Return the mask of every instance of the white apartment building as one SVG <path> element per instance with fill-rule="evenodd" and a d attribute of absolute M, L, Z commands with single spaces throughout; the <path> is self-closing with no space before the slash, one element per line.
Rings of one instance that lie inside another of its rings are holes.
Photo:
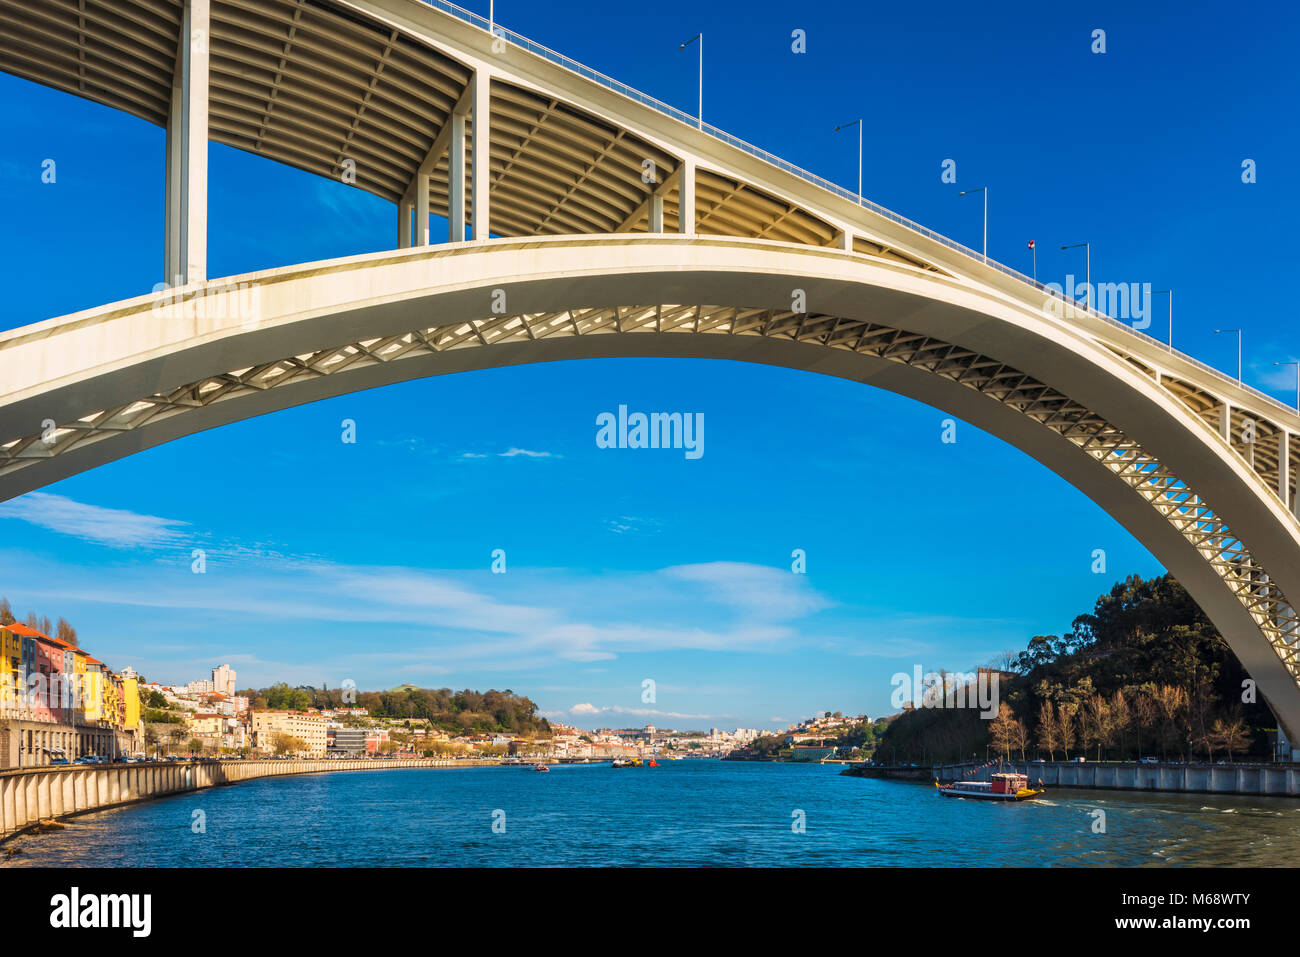
<path fill-rule="evenodd" d="M 222 664 L 212 670 L 211 690 L 224 694 L 229 698 L 235 695 L 236 672 L 227 664 Z"/>
<path fill-rule="evenodd" d="M 276 735 L 283 734 L 300 739 L 305 745 L 301 755 L 315 757 L 324 756 L 327 748 L 327 718 L 319 712 L 267 711 L 250 712 L 250 727 L 253 737 L 253 747 L 262 752 L 270 753 L 275 750 Z"/>

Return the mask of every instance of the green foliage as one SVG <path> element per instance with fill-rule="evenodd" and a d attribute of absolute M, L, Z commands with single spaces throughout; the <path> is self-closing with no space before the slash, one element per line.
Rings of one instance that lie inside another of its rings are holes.
<path fill-rule="evenodd" d="M 1015 660 L 1016 677 L 999 691 L 1032 742 L 1052 741 L 1057 735 L 1043 733 L 1044 704 L 1051 706 L 1048 716 L 1069 715 L 1075 729 L 1076 753 L 1087 743 L 1099 755 L 1126 759 L 1143 754 L 1213 754 L 1216 747 L 1232 753 L 1227 741 L 1258 754 L 1266 753 L 1264 730 L 1277 724 L 1262 700 L 1245 704 L 1240 699 L 1246 674 L 1226 643 L 1183 587 L 1170 574 L 1151 579 L 1129 576 L 1098 598 L 1091 612 L 1076 617 L 1065 636 L 1034 636 Z M 890 726 L 877 745 L 877 759 L 887 762 L 947 762 L 983 758 L 990 742 L 988 725 L 974 709 L 920 709 L 905 711 Z M 1059 746 L 1052 749 L 1069 754 L 1071 749 Z"/>
<path fill-rule="evenodd" d="M 506 734 L 522 737 L 548 736 L 552 733 L 549 722 L 537 715 L 537 705 L 527 697 L 516 695 L 510 690 L 478 692 L 469 690 L 427 689 L 406 685 L 391 690 L 374 692 L 305 687 L 292 688 L 284 682 L 266 689 L 242 691 L 253 701 L 253 705 L 272 709 L 303 710 L 310 708 L 331 709 L 354 707 L 366 709 L 370 717 L 405 719 L 422 722 L 455 736 L 473 734 Z"/>
<path fill-rule="evenodd" d="M 166 710 L 169 706 L 166 697 L 160 692 L 156 690 L 150 690 L 146 693 L 142 689 L 141 694 L 142 703 L 148 708 L 158 710 Z"/>

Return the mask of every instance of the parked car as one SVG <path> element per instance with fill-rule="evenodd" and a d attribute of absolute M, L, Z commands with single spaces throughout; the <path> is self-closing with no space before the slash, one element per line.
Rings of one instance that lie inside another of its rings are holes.
<path fill-rule="evenodd" d="M 1159 759 L 1155 757 L 1143 757 L 1140 759 L 1140 763 L 1145 764 L 1156 764 L 1160 763 Z"/>
<path fill-rule="evenodd" d="M 1086 763 L 1087 759 L 1083 756 L 1077 756 L 1071 760 L 1075 763 Z"/>
<path fill-rule="evenodd" d="M 65 757 L 52 757 L 50 760 L 50 765 L 57 766 L 69 765 L 71 762 Z"/>

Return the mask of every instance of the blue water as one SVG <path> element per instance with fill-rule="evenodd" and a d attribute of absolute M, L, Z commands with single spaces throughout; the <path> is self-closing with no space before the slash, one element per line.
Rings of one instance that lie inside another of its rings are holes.
<path fill-rule="evenodd" d="M 607 765 L 554 766 L 548 775 L 515 768 L 419 769 L 330 773 L 258 780 L 75 818 L 65 830 L 21 837 L 11 845 L 19 851 L 2 866 L 230 866 L 876 866 L 1283 865 L 1300 856 L 1300 801 L 1272 798 L 1157 795 L 1061 790 L 1037 801 L 1008 805 L 942 798 L 926 785 L 839 776 L 837 766 L 681 761 L 654 768 L 614 769 Z M 1106 833 L 1093 833 L 1094 810 L 1105 811 Z M 504 834 L 493 828 L 494 812 L 504 812 Z M 204 833 L 194 833 L 195 811 L 203 812 Z M 806 830 L 795 831 L 801 811 Z"/>

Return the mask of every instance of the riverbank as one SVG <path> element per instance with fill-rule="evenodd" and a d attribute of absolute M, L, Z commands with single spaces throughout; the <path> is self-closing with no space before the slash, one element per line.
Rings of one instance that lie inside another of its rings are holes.
<path fill-rule="evenodd" d="M 930 778 L 944 783 L 956 780 L 989 780 L 990 775 L 1001 770 L 1025 774 L 1033 785 L 1040 781 L 1048 788 L 1074 788 L 1094 790 L 1155 791 L 1182 793 L 1300 797 L 1300 765 L 1276 764 L 1200 765 L 1163 763 L 1107 762 L 1103 763 L 1010 761 L 1001 765 L 968 763 L 935 766 L 925 770 Z"/>
<path fill-rule="evenodd" d="M 877 778 L 897 780 L 930 781 L 934 776 L 932 769 L 928 767 L 911 765 L 899 765 L 893 766 L 879 765 L 852 764 L 840 772 L 842 776 Z"/>
<path fill-rule="evenodd" d="M 50 767 L 0 772 L 0 844 L 47 823 L 102 810 L 139 803 L 156 798 L 274 776 L 343 771 L 491 766 L 501 763 L 499 759 L 462 760 L 425 758 L 417 759 L 328 759 L 241 761 L 202 760 L 179 762 Z"/>

